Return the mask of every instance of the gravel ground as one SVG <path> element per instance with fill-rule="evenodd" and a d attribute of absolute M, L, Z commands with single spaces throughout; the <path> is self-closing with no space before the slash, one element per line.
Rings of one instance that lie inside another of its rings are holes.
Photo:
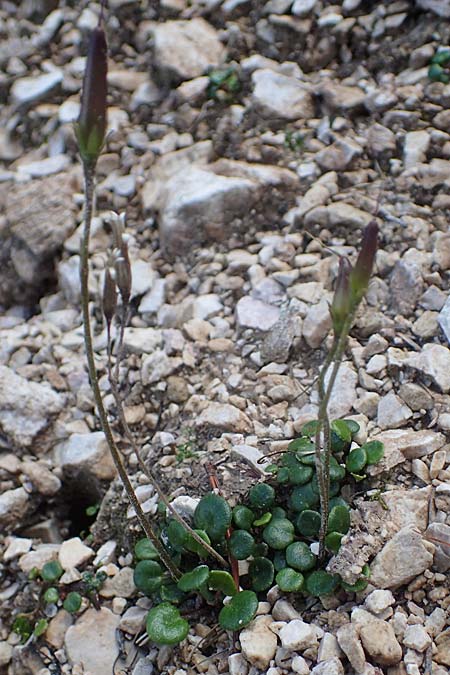
<path fill-rule="evenodd" d="M 109 211 L 126 212 L 134 285 L 121 374 L 127 421 L 169 494 L 197 496 L 208 491 L 210 464 L 232 504 L 264 470 L 258 461 L 268 452 L 281 450 L 317 412 L 316 377 L 329 343 L 329 305 L 340 254 L 353 258 L 364 226 L 375 217 L 382 233 L 374 278 L 355 325 L 330 405 L 331 417 L 350 417 L 360 423 L 359 442 L 376 438 L 385 442 L 385 459 L 373 468 L 355 504 L 352 530 L 331 566 L 351 583 L 367 560 L 371 562 L 371 582 L 362 594 L 342 594 L 311 605 L 271 588 L 251 625 L 233 642 L 232 635 L 209 636 L 215 616 L 195 609 L 190 636 L 179 648 L 156 648 L 142 640 L 149 601 L 137 592 L 132 580 L 132 545 L 141 532 L 118 482 L 96 418 L 83 349 L 78 272 L 83 195 L 74 134 L 88 35 L 99 19 L 96 3 L 48 0 L 0 1 L 2 107 L 0 111 L 0 381 L 0 672 L 10 675 L 193 675 L 197 673 L 241 675 L 446 675 L 450 666 L 450 404 L 450 231 L 450 84 L 429 81 L 428 66 L 437 49 L 450 45 L 449 0 L 346 0 L 332 4 L 322 0 L 110 0 L 107 21 L 109 48 L 110 133 L 98 167 L 97 215 L 92 239 L 91 310 L 100 383 L 115 425 L 115 405 L 107 378 L 106 333 L 98 301 L 106 256 L 111 246 Z M 46 634 L 23 645 L 11 628 L 15 615 L 36 609 L 38 588 L 28 572 L 58 558 L 65 573 L 59 582 L 72 590 L 85 572 L 106 571 L 106 583 L 75 617 L 60 607 L 49 608 Z M 154 514 L 157 501 L 130 448 L 118 438 L 144 510 Z"/>

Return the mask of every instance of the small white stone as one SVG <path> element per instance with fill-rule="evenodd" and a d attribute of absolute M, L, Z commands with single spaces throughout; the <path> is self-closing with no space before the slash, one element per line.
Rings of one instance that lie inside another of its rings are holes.
<path fill-rule="evenodd" d="M 310 669 L 307 662 L 302 656 L 297 655 L 292 658 L 291 667 L 292 671 L 298 675 L 309 675 Z"/>
<path fill-rule="evenodd" d="M 378 589 L 373 591 L 367 596 L 365 600 L 365 604 L 368 610 L 374 614 L 378 614 L 382 612 L 386 609 L 391 606 L 395 603 L 395 599 L 391 591 Z"/>
<path fill-rule="evenodd" d="M 30 550 L 32 543 L 32 539 L 17 537 L 10 537 L 9 542 L 7 548 L 4 553 L 3 558 L 4 561 L 7 562 L 17 557 L 26 553 Z"/>
<path fill-rule="evenodd" d="M 89 547 L 83 544 L 79 536 L 62 542 L 59 552 L 59 561 L 64 570 L 70 570 L 80 566 L 94 556 L 94 551 Z"/>
<path fill-rule="evenodd" d="M 422 653 L 430 646 L 432 641 L 430 636 L 423 626 L 417 625 L 412 625 L 407 627 L 405 633 L 403 637 L 403 645 L 410 648 Z"/>
<path fill-rule="evenodd" d="M 280 631 L 279 636 L 283 647 L 295 651 L 300 651 L 306 649 L 312 645 L 317 644 L 317 637 L 313 626 L 298 619 L 294 619 L 284 626 Z"/>

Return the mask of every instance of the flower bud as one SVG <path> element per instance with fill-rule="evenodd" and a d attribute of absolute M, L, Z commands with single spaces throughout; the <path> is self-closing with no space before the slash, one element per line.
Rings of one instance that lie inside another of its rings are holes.
<path fill-rule="evenodd" d="M 349 276 L 352 308 L 355 308 L 363 298 L 367 290 L 372 272 L 374 262 L 377 249 L 378 237 L 378 226 L 375 220 L 372 220 L 366 227 L 364 231 L 360 252 L 354 267 Z"/>
<path fill-rule="evenodd" d="M 124 307 L 128 306 L 131 294 L 132 281 L 131 266 L 127 246 L 124 242 L 120 250 L 116 249 L 115 266 L 115 271 L 117 286 L 121 295 L 122 303 Z"/>
<path fill-rule="evenodd" d="M 338 274 L 332 303 L 330 307 L 330 312 L 332 319 L 333 329 L 336 336 L 340 335 L 344 325 L 351 312 L 351 304 L 350 283 L 349 279 L 352 267 L 347 258 L 340 257 Z"/>
<path fill-rule="evenodd" d="M 99 26 L 93 30 L 91 35 L 82 92 L 80 113 L 76 127 L 80 155 L 83 161 L 94 165 L 103 147 L 107 123 L 107 47 L 104 29 Z"/>
<path fill-rule="evenodd" d="M 108 266 L 107 266 L 105 270 L 102 302 L 104 315 L 108 325 L 110 325 L 115 314 L 117 303 L 117 295 L 116 284 L 114 279 Z"/>

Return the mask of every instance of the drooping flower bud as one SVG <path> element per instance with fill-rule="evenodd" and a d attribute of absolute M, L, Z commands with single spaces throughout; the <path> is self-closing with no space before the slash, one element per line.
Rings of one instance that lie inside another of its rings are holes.
<path fill-rule="evenodd" d="M 103 147 L 107 124 L 107 47 L 105 33 L 100 25 L 93 30 L 90 40 L 85 73 L 84 74 L 80 113 L 76 127 L 80 155 L 83 161 L 94 165 Z"/>
<path fill-rule="evenodd" d="M 350 275 L 352 267 L 348 259 L 344 257 L 340 257 L 338 274 L 333 299 L 330 308 L 330 312 L 332 319 L 334 334 L 338 337 L 341 333 L 345 323 L 350 314 L 351 310 Z"/>
<path fill-rule="evenodd" d="M 117 300 L 117 295 L 116 284 L 108 265 L 105 270 L 102 305 L 103 305 L 103 312 L 108 326 L 110 326 L 116 312 Z"/>
<path fill-rule="evenodd" d="M 378 226 L 375 220 L 372 220 L 366 227 L 363 234 L 361 249 L 354 267 L 350 273 L 349 278 L 352 308 L 355 308 L 363 298 L 367 290 L 372 272 L 374 262 L 377 249 L 378 237 Z"/>

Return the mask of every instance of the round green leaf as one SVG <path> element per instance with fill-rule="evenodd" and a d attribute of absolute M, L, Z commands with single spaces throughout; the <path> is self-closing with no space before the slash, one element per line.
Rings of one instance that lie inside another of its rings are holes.
<path fill-rule="evenodd" d="M 262 557 L 257 557 L 252 560 L 249 566 L 249 574 L 253 590 L 257 592 L 267 590 L 272 585 L 274 577 L 274 567 L 272 562 L 268 558 Z"/>
<path fill-rule="evenodd" d="M 266 483 L 258 483 L 250 488 L 248 497 L 250 505 L 254 508 L 260 511 L 267 511 L 273 504 L 275 497 L 275 492 L 272 486 L 271 486 Z"/>
<path fill-rule="evenodd" d="M 331 423 L 331 447 L 333 452 L 341 452 L 347 449 L 351 442 L 352 436 L 350 428 L 344 420 L 336 420 Z"/>
<path fill-rule="evenodd" d="M 168 583 L 161 586 L 159 593 L 162 601 L 164 601 L 177 604 L 185 599 L 186 596 L 184 592 L 179 589 L 176 584 Z"/>
<path fill-rule="evenodd" d="M 448 83 L 450 78 L 448 74 L 444 70 L 440 64 L 436 63 L 432 63 L 428 70 L 428 76 L 431 81 L 437 81 L 445 83 Z"/>
<path fill-rule="evenodd" d="M 276 550 L 274 553 L 273 557 L 273 561 L 274 567 L 277 572 L 286 567 L 287 567 L 286 559 L 285 556 L 284 551 Z"/>
<path fill-rule="evenodd" d="M 237 592 L 226 606 L 221 609 L 218 619 L 220 625 L 224 630 L 236 631 L 241 629 L 248 625 L 255 615 L 258 607 L 258 599 L 255 592 L 248 590 Z"/>
<path fill-rule="evenodd" d="M 352 436 L 352 437 L 356 435 L 360 430 L 360 425 L 354 420 L 346 419 L 342 420 L 345 423 L 349 429 Z"/>
<path fill-rule="evenodd" d="M 188 534 L 186 530 L 179 522 L 175 520 L 171 520 L 168 525 L 167 530 L 167 535 L 169 542 L 175 551 L 181 553 L 184 549 L 187 540 Z"/>
<path fill-rule="evenodd" d="M 328 532 L 338 532 L 342 534 L 346 534 L 350 527 L 350 514 L 348 508 L 344 506 L 337 505 L 333 507 L 330 511 L 328 521 Z"/>
<path fill-rule="evenodd" d="M 290 442 L 288 446 L 288 452 L 295 453 L 297 458 L 300 459 L 302 455 L 307 454 L 314 453 L 314 443 L 307 437 L 303 436 Z"/>
<path fill-rule="evenodd" d="M 300 571 L 307 571 L 313 569 L 316 564 L 316 556 L 311 551 L 308 545 L 304 542 L 293 542 L 286 550 L 286 559 L 288 566 Z"/>
<path fill-rule="evenodd" d="M 289 506 L 293 511 L 300 512 L 319 503 L 319 495 L 315 490 L 312 482 L 302 486 L 298 486 L 293 489 L 289 499 Z"/>
<path fill-rule="evenodd" d="M 346 473 L 345 467 L 338 463 L 334 456 L 330 456 L 330 462 L 329 473 L 331 481 L 340 481 L 345 477 Z"/>
<path fill-rule="evenodd" d="M 244 530 L 235 530 L 231 535 L 228 544 L 231 556 L 237 560 L 244 560 L 252 554 L 254 547 L 255 541 L 252 535 L 248 532 Z"/>
<path fill-rule="evenodd" d="M 339 584 L 339 576 L 330 574 L 322 570 L 318 570 L 311 573 L 306 580 L 306 590 L 312 595 L 318 597 L 328 595 L 335 591 Z"/>
<path fill-rule="evenodd" d="M 225 595 L 232 596 L 238 592 L 233 578 L 230 573 L 222 570 L 211 570 L 208 581 L 208 588 L 211 590 L 217 590 L 222 591 Z"/>
<path fill-rule="evenodd" d="M 44 601 L 45 602 L 49 604 L 54 604 L 58 602 L 59 598 L 59 594 L 58 590 L 54 587 L 49 587 L 45 592 L 43 597 Z"/>
<path fill-rule="evenodd" d="M 245 505 L 239 504 L 234 507 L 232 513 L 233 521 L 238 529 L 249 530 L 251 527 L 255 518 L 254 512 Z"/>
<path fill-rule="evenodd" d="M 312 477 L 314 472 L 312 467 L 301 463 L 297 466 L 293 467 L 289 470 L 289 483 L 293 485 L 304 485 L 310 481 Z"/>
<path fill-rule="evenodd" d="M 63 608 L 70 613 L 74 613 L 78 612 L 81 606 L 82 602 L 82 596 L 77 592 L 70 592 L 66 597 L 63 604 Z"/>
<path fill-rule="evenodd" d="M 311 437 L 315 436 L 317 429 L 318 425 L 318 421 L 316 420 L 312 420 L 304 424 L 301 430 L 302 435 L 306 436 Z"/>
<path fill-rule="evenodd" d="M 302 574 L 289 567 L 286 567 L 278 572 L 276 576 L 276 582 L 282 592 L 296 592 L 300 591 L 303 587 L 304 583 L 304 578 Z"/>
<path fill-rule="evenodd" d="M 182 575 L 177 584 L 178 588 L 184 592 L 189 592 L 194 590 L 198 590 L 207 580 L 209 576 L 210 571 L 207 565 L 201 565 L 194 568 L 193 570 Z"/>
<path fill-rule="evenodd" d="M 278 483 L 283 485 L 289 483 L 290 471 L 289 467 L 284 466 L 279 468 L 276 478 Z"/>
<path fill-rule="evenodd" d="M 209 555 L 208 551 L 189 533 L 187 534 L 184 547 L 187 550 L 196 554 L 201 558 L 205 558 Z M 209 545 L 211 541 L 207 533 L 203 530 L 195 529 L 194 532 L 202 539 Z"/>
<path fill-rule="evenodd" d="M 51 582 L 57 581 L 62 575 L 64 571 L 58 560 L 54 560 L 44 564 L 41 571 L 41 576 L 44 581 Z"/>
<path fill-rule="evenodd" d="M 194 517 L 194 522 L 196 527 L 205 531 L 212 541 L 219 541 L 224 537 L 227 530 L 231 524 L 231 509 L 224 498 L 214 493 L 210 493 L 202 497 L 195 510 Z"/>
<path fill-rule="evenodd" d="M 150 640 L 159 645 L 173 645 L 177 644 L 186 638 L 189 630 L 189 625 L 188 621 L 181 617 L 179 610 L 174 606 L 167 602 L 163 602 L 149 611 L 146 623 L 146 630 Z"/>
<path fill-rule="evenodd" d="M 367 458 L 367 464 L 372 465 L 377 463 L 381 460 L 384 455 L 384 446 L 382 442 L 374 440 L 375 441 L 370 441 L 364 444 L 362 447 L 366 452 Z"/>
<path fill-rule="evenodd" d="M 135 555 L 138 560 L 144 560 L 146 559 L 155 560 L 159 558 L 159 554 L 153 543 L 147 538 L 143 538 L 138 541 L 135 545 L 134 549 Z"/>
<path fill-rule="evenodd" d="M 312 510 L 306 509 L 300 513 L 297 519 L 296 523 L 297 531 L 303 536 L 309 538 L 315 537 L 319 534 L 321 522 L 321 517 L 319 513 Z"/>
<path fill-rule="evenodd" d="M 431 63 L 436 64 L 443 65 L 447 65 L 450 61 L 450 50 L 446 49 L 438 51 L 437 51 L 431 60 Z"/>
<path fill-rule="evenodd" d="M 367 455 L 366 451 L 364 447 L 355 448 L 350 451 L 346 459 L 346 468 L 348 472 L 353 473 L 359 474 L 363 470 L 367 463 Z"/>
<path fill-rule="evenodd" d="M 148 596 L 158 590 L 162 583 L 163 579 L 161 566 L 156 561 L 148 560 L 142 560 L 135 566 L 133 577 L 135 586 Z"/>
<path fill-rule="evenodd" d="M 325 545 L 327 549 L 334 553 L 338 553 L 341 543 L 341 541 L 344 535 L 338 532 L 329 532 L 325 538 Z"/>
<path fill-rule="evenodd" d="M 263 530 L 263 539 L 272 549 L 279 550 L 283 550 L 294 541 L 294 526 L 292 522 L 285 518 L 277 518 L 271 521 Z"/>
<path fill-rule="evenodd" d="M 272 509 L 272 520 L 278 519 L 287 517 L 286 516 L 286 510 L 281 507 L 277 506 L 273 508 Z"/>

